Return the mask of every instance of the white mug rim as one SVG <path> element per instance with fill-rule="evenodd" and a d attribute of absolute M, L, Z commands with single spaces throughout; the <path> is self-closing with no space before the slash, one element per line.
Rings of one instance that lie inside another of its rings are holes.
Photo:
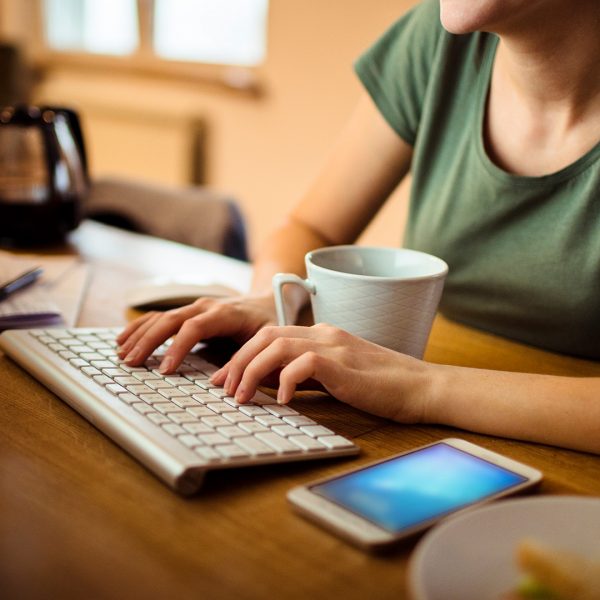
<path fill-rule="evenodd" d="M 408 282 L 439 279 L 447 275 L 449 268 L 446 262 L 442 259 L 436 256 L 420 251 L 407 248 L 399 248 L 380 246 L 359 246 L 349 244 L 343 245 L 330 246 L 316 249 L 308 252 L 305 257 L 306 263 L 314 270 L 336 275 L 348 279 L 378 282 Z M 410 277 L 403 277 L 367 275 L 351 273 L 328 268 L 316 264 L 312 261 L 312 257 L 318 254 L 323 254 L 346 249 L 359 250 L 369 250 L 411 253 L 409 254 L 418 255 L 432 259 L 439 264 L 441 270 L 436 273 Z"/>

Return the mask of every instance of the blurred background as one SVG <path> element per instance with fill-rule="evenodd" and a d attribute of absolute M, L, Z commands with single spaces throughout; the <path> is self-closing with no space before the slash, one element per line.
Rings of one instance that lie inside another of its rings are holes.
<path fill-rule="evenodd" d="M 180 188 L 203 185 L 225 192 L 236 199 L 246 222 L 251 255 L 313 179 L 358 98 L 361 89 L 352 69 L 353 60 L 416 0 L 0 0 L 0 103 L 20 101 L 69 106 L 80 112 L 92 179 L 110 177 Z M 362 244 L 397 245 L 401 242 L 407 184 L 403 184 L 360 240 Z"/>

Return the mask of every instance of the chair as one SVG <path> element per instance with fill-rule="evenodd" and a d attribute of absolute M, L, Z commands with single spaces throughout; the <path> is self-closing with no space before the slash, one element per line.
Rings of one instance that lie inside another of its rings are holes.
<path fill-rule="evenodd" d="M 204 186 L 180 188 L 157 185 L 117 178 L 103 178 L 91 181 L 89 193 L 84 203 L 84 212 L 86 217 L 108 224 L 137 232 L 151 235 L 212 251 L 242 260 L 248 260 L 246 232 L 243 217 L 236 202 L 225 194 Z"/>

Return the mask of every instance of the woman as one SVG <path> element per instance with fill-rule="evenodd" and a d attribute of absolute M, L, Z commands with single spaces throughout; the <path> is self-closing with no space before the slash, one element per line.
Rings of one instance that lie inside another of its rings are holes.
<path fill-rule="evenodd" d="M 362 99 L 321 174 L 286 221 L 271 237 L 256 260 L 252 295 L 220 301 L 202 299 L 189 306 L 162 315 L 150 313 L 132 323 L 119 337 L 120 356 L 132 365 L 140 364 L 164 340 L 176 333 L 160 369 L 170 373 L 199 339 L 228 335 L 245 344 L 212 379 L 242 402 L 251 398 L 259 382 L 281 367 L 278 401 L 288 403 L 299 383 L 312 378 L 337 398 L 362 409 L 406 423 L 440 423 L 489 434 L 524 439 L 600 453 L 600 380 L 490 371 L 429 364 L 370 343 L 323 324 L 312 327 L 277 327 L 270 279 L 275 272 L 303 272 L 303 254 L 316 247 L 353 242 L 409 169 L 413 179 L 406 245 L 444 258 L 451 268 L 440 309 L 453 319 L 547 349 L 600 359 L 600 238 L 597 233 L 600 207 L 600 3 L 591 0 L 477 0 L 426 1 L 401 19 L 357 62 L 356 69 L 368 92 Z M 286 291 L 297 314 L 307 299 L 295 288 Z"/>

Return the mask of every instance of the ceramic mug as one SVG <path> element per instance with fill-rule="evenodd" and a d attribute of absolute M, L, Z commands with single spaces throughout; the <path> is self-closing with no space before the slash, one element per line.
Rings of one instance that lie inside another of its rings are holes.
<path fill-rule="evenodd" d="M 442 292 L 449 266 L 440 258 L 418 251 L 400 248 L 368 247 L 348 245 L 323 248 L 309 252 L 305 257 L 307 280 L 290 273 L 278 273 L 272 278 L 279 325 L 291 324 L 287 320 L 282 287 L 287 284 L 301 285 L 309 294 L 315 323 L 328 323 L 375 343 L 422 359 Z"/>

